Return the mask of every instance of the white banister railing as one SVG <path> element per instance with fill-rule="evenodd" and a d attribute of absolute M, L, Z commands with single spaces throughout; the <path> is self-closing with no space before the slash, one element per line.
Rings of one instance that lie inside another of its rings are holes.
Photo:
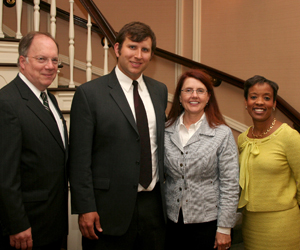
<path fill-rule="evenodd" d="M 74 0 L 69 0 L 70 6 L 69 26 L 69 58 L 70 76 L 70 81 L 69 86 L 70 88 L 74 88 L 75 87 L 73 79 L 74 63 L 74 52 L 75 54 L 74 41 L 74 21 L 73 8 Z"/>
<path fill-rule="evenodd" d="M 1 1 L 0 4 L 0 38 L 4 38 L 4 34 L 2 28 L 3 13 L 3 1 Z"/>
<path fill-rule="evenodd" d="M 50 33 L 54 39 L 56 36 L 56 0 L 51 0 L 50 13 Z M 57 75 L 53 81 L 50 87 L 57 88 L 58 86 L 58 74 L 60 73 L 60 69 L 58 69 L 57 74 Z"/>
<path fill-rule="evenodd" d="M 88 15 L 87 30 L 87 50 L 86 57 L 87 63 L 86 76 L 86 80 L 89 81 L 92 79 L 92 51 L 91 34 L 91 28 L 92 26 L 91 19 L 90 15 Z"/>
<path fill-rule="evenodd" d="M 50 17 L 50 33 L 53 37 L 54 39 L 56 36 L 56 0 L 51 0 Z"/>
<path fill-rule="evenodd" d="M 108 41 L 105 37 L 104 39 L 104 75 L 108 74 L 108 51 L 109 47 L 108 45 Z"/>
<path fill-rule="evenodd" d="M 40 5 L 40 0 L 34 0 L 34 31 L 39 31 L 40 18 L 40 14 L 39 9 L 40 11 L 39 3 Z"/>
<path fill-rule="evenodd" d="M 75 44 L 74 37 L 75 39 L 74 18 L 74 0 L 69 0 L 70 7 L 69 28 L 69 56 L 64 58 L 63 63 L 69 65 L 70 71 L 70 77 L 68 87 L 73 88 L 75 87 L 74 78 L 74 68 L 86 71 L 86 81 L 90 81 L 92 78 L 92 74 L 99 75 L 108 74 L 108 52 L 109 48 L 107 38 L 104 39 L 104 63 L 103 70 L 98 67 L 92 66 L 92 24 L 90 15 L 88 15 L 87 28 L 87 39 L 86 58 L 85 69 L 80 65 L 85 62 L 81 62 L 75 59 Z M 22 12 L 23 0 L 16 0 L 16 31 L 11 30 L 3 24 L 3 1 L 0 0 L 0 38 L 4 38 L 6 33 L 6 35 L 12 33 L 14 34 L 15 38 L 20 39 L 22 38 L 21 28 L 22 18 Z M 28 23 L 33 23 L 33 28 L 32 26 L 28 27 L 29 31 L 33 29 L 35 31 L 39 31 L 40 27 L 40 6 L 41 0 L 32 0 L 33 7 L 32 11 L 32 15 L 26 15 L 29 19 Z M 50 18 L 48 17 L 49 22 L 48 29 L 50 34 L 55 38 L 57 25 L 56 24 L 56 0 L 47 0 L 48 3 L 50 3 Z M 58 82 L 57 77 L 51 86 L 52 87 L 58 87 Z M 3 33 L 3 26 L 5 29 Z M 69 60 L 64 59 L 66 58 Z M 0 60 L 1 63 L 1 57 Z"/>
<path fill-rule="evenodd" d="M 17 28 L 16 37 L 17 39 L 21 39 L 22 38 L 21 29 L 21 21 L 22 5 L 22 0 L 16 0 L 16 6 L 17 22 Z"/>

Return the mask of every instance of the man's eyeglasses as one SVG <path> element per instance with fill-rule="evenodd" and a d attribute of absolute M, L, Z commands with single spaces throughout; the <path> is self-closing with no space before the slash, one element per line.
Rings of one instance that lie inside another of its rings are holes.
<path fill-rule="evenodd" d="M 56 66 L 60 66 L 61 64 L 61 60 L 58 58 L 57 57 L 53 58 L 49 58 L 41 56 L 38 56 L 34 57 L 30 57 L 33 58 L 36 60 L 37 60 L 38 63 L 45 65 L 49 62 L 50 59 L 52 63 L 52 64 Z M 28 58 L 27 55 L 26 58 Z"/>
<path fill-rule="evenodd" d="M 180 90 L 185 94 L 188 95 L 192 95 L 194 91 L 198 94 L 196 95 L 203 95 L 207 92 L 209 91 L 206 90 L 201 88 L 197 89 L 188 88 Z"/>

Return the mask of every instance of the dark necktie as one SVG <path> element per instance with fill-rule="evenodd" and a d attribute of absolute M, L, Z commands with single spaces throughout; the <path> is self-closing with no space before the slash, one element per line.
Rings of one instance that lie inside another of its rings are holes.
<path fill-rule="evenodd" d="M 49 113 L 56 123 L 56 120 L 49 106 L 48 97 L 47 99 L 47 94 L 45 92 L 41 92 L 41 93 L 40 95 L 43 101 L 43 105 L 44 107 Z"/>
<path fill-rule="evenodd" d="M 43 101 L 43 105 L 48 112 L 51 112 L 51 110 L 50 110 L 47 96 L 45 92 L 41 92 L 41 94 L 40 95 Z"/>
<path fill-rule="evenodd" d="M 147 188 L 150 184 L 152 180 L 152 164 L 151 151 L 148 122 L 146 111 L 143 103 L 138 92 L 138 83 L 137 81 L 133 81 L 134 89 L 133 91 L 136 120 L 138 130 L 140 138 L 141 146 L 140 172 L 140 178 L 139 183 L 145 188 Z"/>

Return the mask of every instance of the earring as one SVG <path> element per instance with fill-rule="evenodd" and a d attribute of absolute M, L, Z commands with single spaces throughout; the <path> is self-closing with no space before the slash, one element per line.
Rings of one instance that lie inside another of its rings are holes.
<path fill-rule="evenodd" d="M 275 107 L 273 107 L 273 111 L 275 111 Z"/>
<path fill-rule="evenodd" d="M 208 106 L 208 102 L 207 101 L 206 106 Z"/>
<path fill-rule="evenodd" d="M 245 106 L 246 111 L 247 110 L 247 106 Z"/>

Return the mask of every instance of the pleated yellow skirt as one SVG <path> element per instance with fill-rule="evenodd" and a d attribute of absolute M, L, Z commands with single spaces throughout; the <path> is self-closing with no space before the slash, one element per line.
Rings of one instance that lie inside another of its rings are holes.
<path fill-rule="evenodd" d="M 245 250 L 300 250 L 300 211 L 298 206 L 293 208 L 288 210 L 276 212 L 250 212 L 245 209 L 244 208 L 243 215 L 242 232 L 243 236 L 244 246 Z"/>

